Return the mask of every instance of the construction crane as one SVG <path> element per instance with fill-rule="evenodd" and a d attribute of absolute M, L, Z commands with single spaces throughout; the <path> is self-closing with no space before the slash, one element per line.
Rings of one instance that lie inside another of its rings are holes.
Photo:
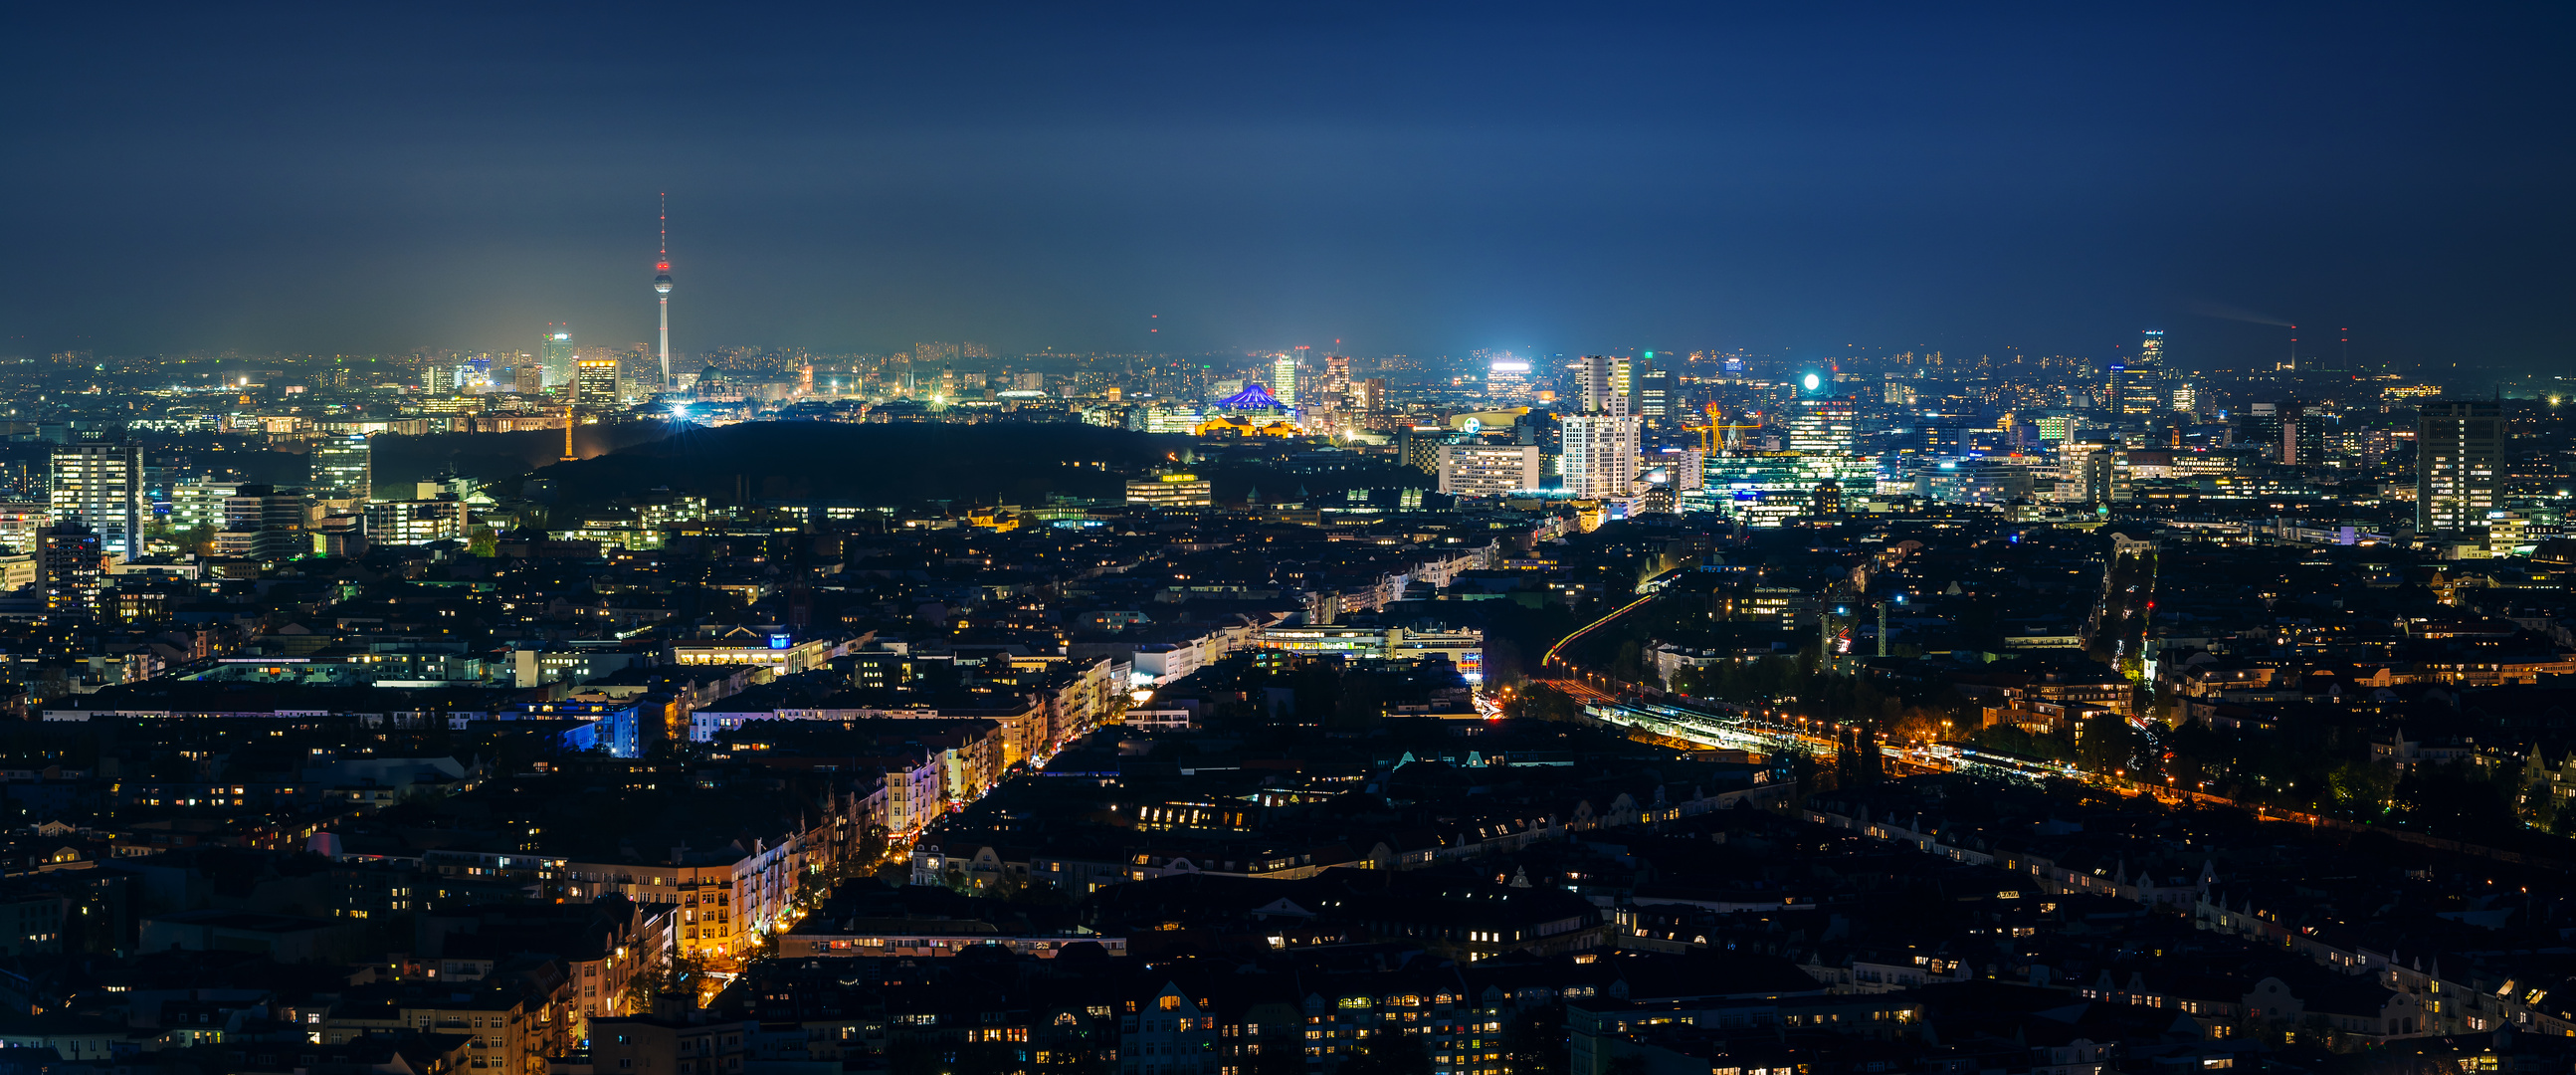
<path fill-rule="evenodd" d="M 1757 420 L 1752 424 L 1728 424 L 1723 421 L 1723 406 L 1713 402 L 1705 405 L 1706 424 L 1686 426 L 1685 430 L 1699 433 L 1702 453 L 1713 453 L 1723 447 L 1731 450 L 1736 444 L 1735 432 L 1762 429 L 1758 412 L 1746 416 Z"/>

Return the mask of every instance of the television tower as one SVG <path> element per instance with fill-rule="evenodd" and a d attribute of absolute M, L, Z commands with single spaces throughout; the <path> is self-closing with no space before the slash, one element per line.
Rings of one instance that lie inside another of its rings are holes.
<path fill-rule="evenodd" d="M 659 295 L 659 350 L 661 389 L 667 392 L 673 383 L 670 356 L 668 327 L 668 295 L 672 288 L 672 279 L 669 272 L 670 264 L 667 253 L 667 193 L 661 195 L 662 203 L 660 219 L 660 253 L 657 259 L 654 289 Z"/>

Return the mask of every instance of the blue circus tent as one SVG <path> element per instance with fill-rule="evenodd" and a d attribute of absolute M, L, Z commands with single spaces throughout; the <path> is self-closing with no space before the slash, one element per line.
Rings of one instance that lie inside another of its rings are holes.
<path fill-rule="evenodd" d="M 1217 406 L 1224 409 L 1247 410 L 1280 409 L 1284 406 L 1266 391 L 1263 385 L 1256 383 L 1246 386 L 1242 391 L 1218 401 Z"/>

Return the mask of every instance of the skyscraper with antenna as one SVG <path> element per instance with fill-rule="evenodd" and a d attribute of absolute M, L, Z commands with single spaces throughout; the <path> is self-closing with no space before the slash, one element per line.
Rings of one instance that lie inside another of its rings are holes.
<path fill-rule="evenodd" d="M 673 288 L 667 249 L 667 193 L 662 198 L 660 217 L 660 249 L 656 265 L 657 275 L 654 282 L 654 290 L 658 293 L 660 386 L 662 391 L 668 391 L 673 383 L 669 342 L 668 309 L 668 295 Z"/>

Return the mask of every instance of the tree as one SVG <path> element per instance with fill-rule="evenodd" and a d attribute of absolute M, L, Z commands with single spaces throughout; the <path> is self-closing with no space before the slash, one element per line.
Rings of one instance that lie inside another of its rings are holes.
<path fill-rule="evenodd" d="M 1389 1028 L 1372 1034 L 1351 1058 L 1342 1065 L 1339 1075 L 1431 1075 L 1431 1061 L 1420 1036 Z"/>
<path fill-rule="evenodd" d="M 948 1054 L 935 1042 L 915 1035 L 903 1035 L 888 1043 L 885 1058 L 888 1070 L 894 1075 L 948 1075 Z"/>
<path fill-rule="evenodd" d="M 1889 727 L 1890 737 L 1899 742 L 1927 742 L 1945 740 L 1954 737 L 1947 714 L 1917 706 L 1909 706 L 1901 710 Z"/>
<path fill-rule="evenodd" d="M 638 970 L 629 978 L 622 996 L 628 1014 L 650 1012 L 655 997 L 663 993 L 692 988 L 694 978 L 702 968 L 692 959 L 681 953 L 673 952 L 652 964 Z"/>
<path fill-rule="evenodd" d="M 1006 1042 L 976 1042 L 958 1045 L 945 1069 L 946 1075 L 1016 1075 L 1026 1070 L 1024 1056 L 1019 1046 Z"/>
<path fill-rule="evenodd" d="M 1513 1075 L 1563 1075 L 1570 1059 L 1564 1028 L 1565 1011 L 1561 1002 L 1528 1009 L 1515 1016 L 1505 1029 L 1503 1045 Z"/>
<path fill-rule="evenodd" d="M 1642 661 L 1642 647 L 1633 639 L 1621 643 L 1610 666 L 1610 674 L 1615 678 L 1626 681 L 1635 682 L 1646 680 L 1649 676 Z"/>
<path fill-rule="evenodd" d="M 2520 824 L 2509 788 L 2473 762 L 2464 761 L 2435 765 L 2415 765 L 2395 787 L 2396 812 L 2404 825 L 2439 836 L 2472 841 L 2491 840 L 2501 833 L 2519 831 Z"/>
<path fill-rule="evenodd" d="M 192 552 L 201 555 L 212 555 L 216 532 L 213 526 L 199 526 L 190 528 L 171 530 L 166 536 L 184 552 Z"/>
<path fill-rule="evenodd" d="M 1252 1065 L 1251 1075 L 1305 1075 L 1306 1065 L 1302 1040 L 1286 1032 L 1275 1031 L 1264 1034 L 1256 1046 L 1257 1054 Z"/>
<path fill-rule="evenodd" d="M 1837 747 L 1835 759 L 1836 786 L 1840 788 L 1862 787 L 1877 783 L 1883 778 L 1883 760 L 1874 736 L 1866 726 L 1837 732 Z"/>
<path fill-rule="evenodd" d="M 1704 673 L 1695 666 L 1685 665 L 1676 669 L 1668 684 L 1670 690 L 1687 695 L 1704 695 Z"/>
<path fill-rule="evenodd" d="M 2018 726 L 2010 724 L 1996 724 L 1979 730 L 1970 737 L 1978 746 L 2044 760 L 2061 761 L 2075 761 L 2076 753 L 2073 744 L 2061 735 L 2035 735 Z"/>
<path fill-rule="evenodd" d="M 1573 721 L 1580 715 L 1581 707 L 1571 696 L 1553 687 L 1543 684 L 1532 684 L 1505 705 L 1506 714 L 1516 718 L 1552 721 Z"/>
<path fill-rule="evenodd" d="M 2336 807 L 2354 817 L 2371 818 L 2384 814 L 2398 782 L 2397 773 L 2388 765 L 2360 759 L 2346 759 L 2327 771 L 2327 786 Z"/>
<path fill-rule="evenodd" d="M 1484 669 L 1488 689 L 1519 685 L 1525 681 L 1520 648 L 1512 640 L 1490 631 L 1484 637 Z"/>
<path fill-rule="evenodd" d="M 2131 770 L 2142 738 L 2119 713 L 2104 710 L 2083 723 L 2078 743 L 2077 760 L 2079 767 L 2091 772 L 2106 774 Z"/>

